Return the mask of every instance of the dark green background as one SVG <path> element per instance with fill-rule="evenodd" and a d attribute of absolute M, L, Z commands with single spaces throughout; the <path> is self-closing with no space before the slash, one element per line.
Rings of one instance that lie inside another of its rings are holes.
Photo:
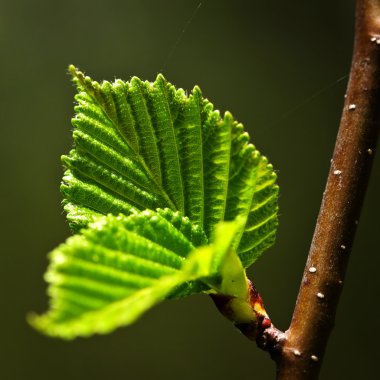
<path fill-rule="evenodd" d="M 220 111 L 230 110 L 248 129 L 256 146 L 269 157 L 278 172 L 281 191 L 280 227 L 276 244 L 250 271 L 264 298 L 272 319 L 281 328 L 287 328 L 290 319 L 321 199 L 338 125 L 347 78 L 331 86 L 349 71 L 352 45 L 354 0 L 286 1 L 217 1 L 205 0 L 177 46 L 171 50 L 200 1 L 94 0 L 90 1 L 0 0 L 1 89 L 0 94 L 1 152 L 1 246 L 0 265 L 1 291 L 0 378 L 5 380 L 46 379 L 92 380 L 103 379 L 208 379 L 274 379 L 274 366 L 267 356 L 242 336 L 218 313 L 210 300 L 204 295 L 165 303 L 151 311 L 133 326 L 121 329 L 108 336 L 65 342 L 49 339 L 36 333 L 24 322 L 27 311 L 43 312 L 47 305 L 43 275 L 47 264 L 46 253 L 70 235 L 60 203 L 59 185 L 62 172 L 59 156 L 70 149 L 72 143 L 70 134 L 74 89 L 66 72 L 67 65 L 73 63 L 98 80 L 118 78 L 129 79 L 133 74 L 152 81 L 161 69 L 171 82 L 188 90 L 197 83 Z M 327 351 L 321 379 L 374 379 L 379 358 L 378 334 L 375 328 L 379 318 L 379 259 L 380 233 L 379 224 L 380 162 L 377 156 L 337 316 L 337 322 Z M 309 99 L 321 89 L 326 89 L 319 96 Z"/>

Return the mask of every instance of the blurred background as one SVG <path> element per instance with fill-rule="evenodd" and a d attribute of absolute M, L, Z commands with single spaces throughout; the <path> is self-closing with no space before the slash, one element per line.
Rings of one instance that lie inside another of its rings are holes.
<path fill-rule="evenodd" d="M 230 110 L 250 131 L 254 144 L 268 157 L 278 172 L 280 188 L 280 226 L 276 245 L 260 259 L 250 272 L 276 325 L 285 330 L 289 324 L 324 187 L 341 112 L 351 57 L 353 32 L 354 0 L 286 1 L 229 1 L 205 0 L 192 19 L 200 0 L 71 0 L 59 1 L 37 0 L 0 0 L 0 79 L 1 203 L 0 306 L 0 378 L 6 380 L 36 379 L 41 380 L 154 379 L 176 380 L 274 379 L 274 365 L 267 355 L 241 335 L 217 312 L 209 297 L 201 296 L 164 303 L 148 313 L 137 324 L 116 331 L 111 335 L 65 342 L 41 336 L 26 324 L 25 317 L 29 311 L 43 312 L 47 306 L 43 276 L 48 262 L 45 255 L 70 234 L 60 202 L 59 184 L 62 174 L 60 158 L 72 145 L 70 119 L 73 113 L 73 89 L 66 67 L 72 62 L 96 80 L 120 78 L 128 80 L 133 74 L 152 81 L 161 70 L 174 85 L 190 90 L 196 83 L 220 111 Z M 379 265 L 380 159 L 378 154 L 361 218 L 334 330 L 326 354 L 321 379 L 374 379 L 378 370 L 379 347 L 373 321 L 379 321 L 379 287 L 377 282 Z"/>

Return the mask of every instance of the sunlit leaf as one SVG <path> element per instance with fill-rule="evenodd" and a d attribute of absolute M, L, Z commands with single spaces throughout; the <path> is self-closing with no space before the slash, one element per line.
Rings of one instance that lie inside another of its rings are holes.
<path fill-rule="evenodd" d="M 112 83 L 105 81 L 100 84 L 71 66 L 70 70 L 78 87 L 76 113 L 73 119 L 75 147 L 68 156 L 63 156 L 63 162 L 67 169 L 61 188 L 65 199 L 65 207 L 71 225 L 75 232 L 89 223 L 95 215 L 119 214 L 130 215 L 146 209 L 168 208 L 180 212 L 204 230 L 209 238 L 216 224 L 224 220 L 233 220 L 238 216 L 244 222 L 235 242 L 236 248 L 245 266 L 249 266 L 266 249 L 273 244 L 277 225 L 277 194 L 276 175 L 267 160 L 249 141 L 249 137 L 241 124 L 236 122 L 228 111 L 222 118 L 209 101 L 203 98 L 201 91 L 197 86 L 188 96 L 182 89 L 177 89 L 160 74 L 152 84 L 133 77 L 129 83 L 118 80 Z"/>
<path fill-rule="evenodd" d="M 200 290 L 207 291 L 211 289 L 229 291 L 228 287 L 222 285 L 225 281 L 224 272 L 220 270 L 233 260 L 240 263 L 238 257 L 232 249 L 232 244 L 237 228 L 237 223 L 227 223 L 219 227 L 219 231 L 212 243 L 204 247 L 195 248 L 193 242 L 198 241 L 203 234 L 199 228 L 190 224 L 187 218 L 181 218 L 183 222 L 177 228 L 157 212 L 146 211 L 134 216 L 110 216 L 100 217 L 79 235 L 73 236 L 50 254 L 51 263 L 45 279 L 49 282 L 49 293 L 51 297 L 51 310 L 43 316 L 31 316 L 30 321 L 38 329 L 49 335 L 69 339 L 79 336 L 86 336 L 96 333 L 106 333 L 118 327 L 132 323 L 144 312 L 170 295 L 176 297 L 176 291 L 182 285 L 181 296 L 189 295 Z M 246 292 L 246 283 L 240 282 L 240 292 Z M 181 231 L 181 226 L 188 224 L 186 237 Z M 244 271 L 240 264 L 240 277 L 245 278 Z M 203 286 L 196 288 L 193 282 L 197 282 Z M 130 224 L 136 226 L 132 232 L 129 228 Z"/>
<path fill-rule="evenodd" d="M 177 89 L 160 74 L 152 84 L 133 77 L 129 82 L 119 81 L 97 83 L 74 67 L 69 66 L 78 90 L 73 123 L 74 148 L 61 159 L 66 169 L 61 186 L 68 222 L 75 234 L 50 254 L 51 263 L 45 278 L 49 282 L 50 310 L 44 315 L 30 317 L 31 324 L 47 334 L 67 338 L 109 332 L 120 326 L 132 323 L 144 312 L 165 298 L 183 297 L 199 292 L 227 295 L 244 313 L 243 320 L 254 318 L 248 298 L 248 284 L 244 269 L 250 265 L 274 242 L 278 219 L 276 175 L 267 160 L 249 141 L 249 136 L 228 111 L 222 116 L 202 94 L 197 85 L 188 95 L 183 89 Z"/>

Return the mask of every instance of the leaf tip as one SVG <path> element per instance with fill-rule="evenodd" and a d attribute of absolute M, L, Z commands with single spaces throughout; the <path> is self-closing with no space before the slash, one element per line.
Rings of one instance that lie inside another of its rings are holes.
<path fill-rule="evenodd" d="M 76 72 L 79 71 L 73 64 L 70 64 L 68 67 L 68 69 L 69 73 L 73 76 L 75 76 Z"/>
<path fill-rule="evenodd" d="M 156 78 L 156 79 L 155 83 L 162 85 L 166 85 L 168 83 L 166 79 L 163 74 L 159 73 Z"/>
<path fill-rule="evenodd" d="M 33 312 L 29 312 L 26 317 L 27 323 L 33 328 L 40 333 L 44 335 L 49 337 L 53 337 L 57 338 L 58 337 L 64 340 L 73 340 L 77 335 L 69 330 L 64 328 L 59 327 L 52 322 L 51 317 L 51 313 L 47 313 L 42 315 L 38 315 L 37 313 Z"/>
<path fill-rule="evenodd" d="M 202 92 L 199 86 L 197 85 L 193 88 L 192 92 L 194 95 L 200 98 L 202 97 Z"/>
<path fill-rule="evenodd" d="M 73 64 L 69 65 L 68 70 L 71 75 L 74 82 L 78 87 L 83 87 L 84 90 L 91 95 L 94 95 L 95 90 L 99 90 L 100 86 L 97 82 L 92 80 L 89 76 L 85 76 L 85 74 L 76 67 Z"/>
<path fill-rule="evenodd" d="M 29 312 L 26 316 L 26 320 L 29 325 L 36 330 L 42 333 L 46 332 L 45 331 L 45 327 L 46 323 L 45 318 L 44 318 L 36 313 L 34 312 Z"/>
<path fill-rule="evenodd" d="M 77 67 L 71 64 L 70 64 L 68 68 L 68 71 L 75 83 L 76 82 L 83 82 L 85 77 L 84 73 L 80 71 Z"/>
<path fill-rule="evenodd" d="M 144 84 L 139 77 L 135 76 L 133 76 L 130 80 L 130 86 L 131 84 L 130 91 L 133 92 L 143 92 L 145 91 Z"/>
<path fill-rule="evenodd" d="M 224 115 L 224 121 L 228 123 L 233 123 L 234 119 L 232 114 L 228 111 L 226 111 Z"/>

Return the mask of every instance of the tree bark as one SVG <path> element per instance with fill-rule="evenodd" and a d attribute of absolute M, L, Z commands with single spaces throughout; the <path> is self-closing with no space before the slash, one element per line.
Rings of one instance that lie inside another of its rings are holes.
<path fill-rule="evenodd" d="M 380 0 L 357 0 L 354 52 L 346 98 L 329 174 L 312 242 L 291 324 L 281 345 L 281 351 L 277 358 L 277 380 L 312 380 L 318 377 L 328 339 L 333 326 L 338 302 L 341 293 L 348 261 L 373 161 L 380 123 Z"/>

